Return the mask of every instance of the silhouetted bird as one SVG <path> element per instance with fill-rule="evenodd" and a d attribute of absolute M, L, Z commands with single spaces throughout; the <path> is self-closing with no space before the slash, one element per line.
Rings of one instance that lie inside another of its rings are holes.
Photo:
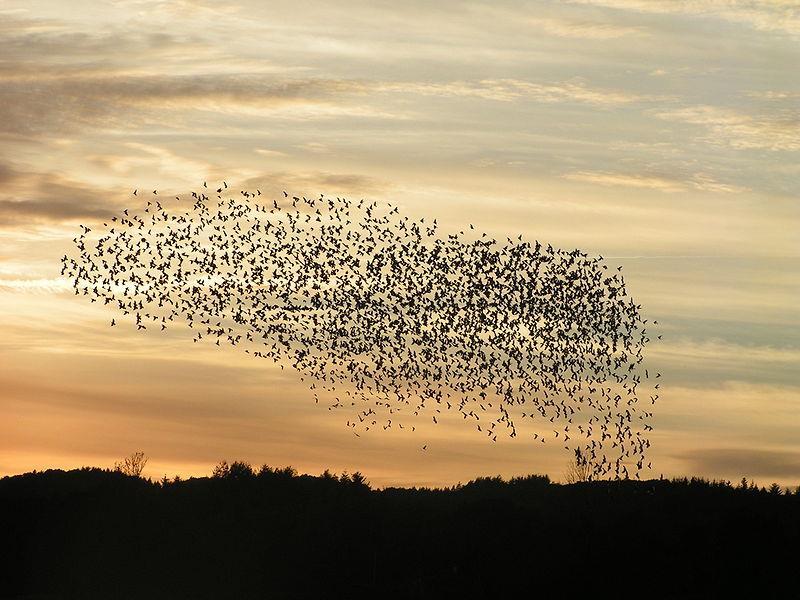
<path fill-rule="evenodd" d="M 178 321 L 194 332 L 193 343 L 209 338 L 215 346 L 229 344 L 256 358 L 294 368 L 318 399 L 330 397 L 329 410 L 353 411 L 347 427 L 364 431 L 399 427 L 429 414 L 436 425 L 443 410 L 456 412 L 494 443 L 501 432 L 515 439 L 519 426 L 535 427 L 534 441 L 557 440 L 590 465 L 594 476 L 622 477 L 643 467 L 652 413 L 638 409 L 639 387 L 650 376 L 643 366 L 643 350 L 650 339 L 638 306 L 627 294 L 622 274 L 609 275 L 601 257 L 508 237 L 502 243 L 485 235 L 468 241 L 461 234 L 437 235 L 438 222 L 412 221 L 391 204 L 337 198 L 288 196 L 262 204 L 250 190 L 225 198 L 226 181 L 213 201 L 204 192 L 192 192 L 193 204 L 171 207 L 149 202 L 140 215 L 126 210 L 90 242 L 88 226 L 75 239 L 76 257 L 63 257 L 63 274 L 73 280 L 75 292 L 114 306 L 124 316 L 134 316 L 137 330 L 145 330 L 148 322 L 159 322 L 161 332 Z M 553 436 L 545 433 L 550 422 L 556 426 Z"/>

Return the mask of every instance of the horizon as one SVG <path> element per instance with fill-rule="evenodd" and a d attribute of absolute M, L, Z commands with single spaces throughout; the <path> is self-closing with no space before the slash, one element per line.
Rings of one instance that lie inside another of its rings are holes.
<path fill-rule="evenodd" d="M 256 465 L 236 460 L 222 460 L 215 464 L 210 472 L 200 475 L 192 475 L 185 478 L 177 475 L 170 478 L 165 475 L 157 479 L 143 473 L 138 475 L 127 471 L 119 462 L 110 467 L 89 465 L 67 469 L 59 468 L 34 469 L 26 472 L 6 475 L 0 475 L 0 479 L 19 477 L 31 475 L 45 475 L 51 471 L 65 473 L 80 471 L 100 471 L 104 473 L 119 473 L 127 477 L 135 477 L 155 485 L 166 485 L 179 484 L 187 481 L 203 479 L 226 478 L 226 473 L 217 473 L 217 469 L 227 469 L 237 464 L 247 470 L 246 477 L 260 477 L 264 471 L 279 472 L 290 472 L 292 477 L 331 478 L 342 481 L 352 480 L 358 476 L 370 490 L 379 491 L 394 489 L 444 491 L 456 489 L 487 480 L 503 483 L 512 483 L 516 480 L 541 479 L 552 485 L 576 485 L 602 483 L 625 483 L 644 484 L 652 482 L 681 483 L 696 481 L 711 485 L 721 485 L 734 489 L 745 489 L 763 492 L 770 491 L 776 484 L 781 494 L 788 495 L 800 495 L 800 485 L 780 485 L 775 482 L 758 481 L 743 476 L 737 480 L 708 478 L 691 475 L 678 476 L 667 478 L 662 475 L 638 479 L 630 478 L 576 479 L 570 482 L 568 473 L 563 474 L 561 478 L 554 478 L 547 474 L 533 473 L 504 477 L 498 474 L 492 475 L 478 475 L 467 480 L 441 486 L 399 485 L 374 485 L 367 473 L 345 471 L 338 473 L 326 469 L 318 474 L 299 471 L 290 465 L 281 466 L 264 464 Z"/>

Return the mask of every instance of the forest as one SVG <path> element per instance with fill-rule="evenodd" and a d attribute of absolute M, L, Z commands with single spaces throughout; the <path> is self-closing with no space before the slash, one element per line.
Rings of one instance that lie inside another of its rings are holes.
<path fill-rule="evenodd" d="M 800 579 L 796 555 L 800 542 L 800 491 L 700 479 L 610 480 L 559 484 L 540 474 L 514 478 L 484 477 L 451 488 L 372 488 L 362 473 L 301 475 L 291 468 L 254 467 L 242 461 L 219 464 L 210 477 L 154 481 L 116 469 L 47 470 L 0 478 L 0 599 L 406 598 L 500 598 L 522 589 L 526 596 L 561 597 L 582 596 L 672 598 L 755 597 L 793 597 Z"/>

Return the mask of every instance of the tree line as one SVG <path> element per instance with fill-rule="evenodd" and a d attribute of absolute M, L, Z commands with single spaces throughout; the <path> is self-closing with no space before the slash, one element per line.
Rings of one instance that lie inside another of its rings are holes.
<path fill-rule="evenodd" d="M 243 461 L 218 463 L 209 477 L 153 481 L 131 472 L 122 462 L 113 469 L 50 470 L 0 478 L 0 531 L 5 557 L 0 566 L 0 598 L 376 598 L 501 597 L 521 588 L 547 598 L 613 592 L 616 597 L 715 597 L 723 595 L 766 597 L 800 583 L 794 553 L 800 541 L 800 493 L 773 486 L 765 489 L 745 480 L 735 484 L 698 478 L 553 483 L 547 476 L 485 477 L 447 488 L 372 488 L 362 473 L 306 475 L 289 468 L 254 467 Z"/>

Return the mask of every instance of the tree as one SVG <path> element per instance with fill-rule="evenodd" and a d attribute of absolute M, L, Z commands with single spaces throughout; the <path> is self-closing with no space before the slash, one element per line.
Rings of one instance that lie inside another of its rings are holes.
<path fill-rule="evenodd" d="M 587 482 L 592 480 L 593 476 L 593 470 L 590 461 L 581 453 L 580 449 L 576 449 L 574 458 L 569 463 L 564 477 L 566 483 L 571 484 L 581 482 Z"/>
<path fill-rule="evenodd" d="M 227 477 L 237 479 L 252 478 L 255 474 L 253 468 L 249 463 L 242 461 L 234 461 L 230 466 L 227 473 Z"/>
<path fill-rule="evenodd" d="M 351 475 L 351 482 L 354 487 L 370 490 L 370 486 L 364 475 L 357 471 Z"/>
<path fill-rule="evenodd" d="M 212 477 L 216 478 L 233 479 L 241 479 L 254 477 L 255 473 L 252 466 L 248 463 L 243 461 L 235 461 L 230 464 L 226 461 L 222 461 L 213 468 Z M 269 469 L 264 465 L 258 474 L 262 475 Z"/>
<path fill-rule="evenodd" d="M 223 460 L 216 465 L 213 469 L 212 473 L 212 477 L 217 478 L 223 478 L 227 476 L 230 470 L 230 467 L 227 462 Z"/>
<path fill-rule="evenodd" d="M 116 462 L 113 470 L 129 476 L 140 477 L 144 469 L 148 459 L 143 452 L 139 451 L 134 453 L 127 457 L 121 462 Z"/>

